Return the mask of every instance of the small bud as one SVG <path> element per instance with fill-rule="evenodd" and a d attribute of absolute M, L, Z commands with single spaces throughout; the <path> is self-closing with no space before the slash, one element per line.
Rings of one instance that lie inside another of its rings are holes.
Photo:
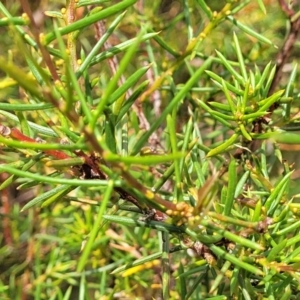
<path fill-rule="evenodd" d="M 166 213 L 167 215 L 171 216 L 173 212 L 172 210 L 167 210 Z"/>
<path fill-rule="evenodd" d="M 182 211 L 186 209 L 187 207 L 186 203 L 182 202 L 181 202 L 177 204 L 176 203 L 176 208 L 178 211 Z"/>

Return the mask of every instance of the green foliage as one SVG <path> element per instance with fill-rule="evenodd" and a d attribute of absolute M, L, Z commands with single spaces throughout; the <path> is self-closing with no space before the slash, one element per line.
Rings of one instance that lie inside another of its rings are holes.
<path fill-rule="evenodd" d="M 89 0 L 28 3 L 24 0 L 0 5 L 0 26 L 3 42 L 0 51 L 0 157 L 1 204 L 0 239 L 0 299 L 144 299 L 297 299 L 299 287 L 298 254 L 300 250 L 298 192 L 299 96 L 297 54 L 284 44 L 285 21 L 291 18 L 291 28 L 285 35 L 291 47 L 296 43 L 298 16 L 292 9 L 267 1 L 197 1 L 95 1 Z"/>

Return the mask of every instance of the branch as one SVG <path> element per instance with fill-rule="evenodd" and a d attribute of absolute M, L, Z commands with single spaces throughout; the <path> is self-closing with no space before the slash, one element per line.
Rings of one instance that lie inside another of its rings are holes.
<path fill-rule="evenodd" d="M 83 158 L 83 164 L 79 166 L 75 169 L 79 172 L 71 172 L 73 176 L 78 175 L 83 179 L 108 179 L 108 176 L 100 169 L 101 163 L 105 165 L 104 161 L 100 162 L 101 158 L 93 154 L 89 155 L 85 154 L 83 151 L 79 150 L 74 152 L 77 157 Z M 124 189 L 120 187 L 115 187 L 115 191 L 119 194 L 120 198 L 131 203 L 136 206 L 140 209 L 142 213 L 147 214 L 151 214 L 152 219 L 160 220 L 164 220 L 166 215 L 161 211 L 156 211 L 148 207 L 133 195 L 128 192 Z M 121 169 L 121 172 L 124 178 L 131 183 L 132 187 L 136 187 L 145 194 L 149 194 L 152 193 L 154 199 L 158 205 L 160 205 L 164 208 L 172 210 L 176 210 L 176 205 L 171 202 L 164 200 L 158 195 L 154 194 L 133 178 L 128 174 Z M 9 137 L 16 140 L 23 142 L 38 143 L 38 138 L 36 139 L 31 138 L 25 135 L 16 128 L 10 128 L 6 126 L 0 124 L 0 134 L 5 137 Z M 72 158 L 64 152 L 59 150 L 43 150 L 44 153 L 55 158 L 60 160 Z M 93 140 L 94 144 L 92 143 L 97 149 L 99 146 L 91 136 L 89 141 Z"/>
<path fill-rule="evenodd" d="M 278 86 L 282 76 L 282 71 L 285 64 L 286 64 L 290 57 L 298 36 L 300 29 L 300 17 L 299 17 L 294 20 L 293 17 L 296 14 L 293 10 L 288 7 L 284 0 L 278 0 L 281 8 L 284 13 L 289 17 L 290 27 L 290 31 L 287 38 L 284 43 L 281 50 L 278 54 L 276 60 L 276 72 L 271 86 L 269 91 L 269 95 L 271 95 L 275 90 L 277 86 Z M 273 107 L 272 112 L 278 106 L 274 104 Z"/>

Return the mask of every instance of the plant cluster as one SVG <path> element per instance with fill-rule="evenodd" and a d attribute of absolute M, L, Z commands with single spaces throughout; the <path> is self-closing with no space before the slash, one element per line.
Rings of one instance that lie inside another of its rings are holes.
<path fill-rule="evenodd" d="M 57 6 L 47 1 L 37 3 L 21 0 L 20 3 L 0 3 L 0 29 L 3 34 L 3 49 L 0 53 L 0 157 L 1 227 L 0 240 L 0 296 L 6 299 L 297 299 L 299 287 L 298 256 L 300 250 L 297 160 L 289 152 L 297 151 L 299 123 L 299 92 L 295 48 L 300 25 L 299 12 L 285 1 L 226 1 L 222 4 L 212 4 L 208 1 L 139 1 L 76 0 L 59 1 Z M 290 25 L 284 37 L 280 35 L 286 21 Z M 251 25 L 245 16 L 256 18 L 256 23 Z"/>

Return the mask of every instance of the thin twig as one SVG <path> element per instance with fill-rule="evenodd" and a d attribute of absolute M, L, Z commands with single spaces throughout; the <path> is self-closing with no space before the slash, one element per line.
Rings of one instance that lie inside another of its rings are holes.
<path fill-rule="evenodd" d="M 131 184 L 132 188 L 135 188 L 142 192 L 148 200 L 154 202 L 162 208 L 162 212 L 155 212 L 153 218 L 159 220 L 163 218 L 163 213 L 164 209 L 176 209 L 175 205 L 172 205 L 173 203 L 163 200 L 159 195 L 154 193 L 149 189 L 144 186 L 127 172 L 123 168 L 118 162 L 111 162 L 111 166 L 121 171 L 123 177 L 127 182 Z M 27 0 L 21 0 L 22 5 L 24 10 L 27 14 L 31 21 L 31 25 L 33 33 L 41 51 L 43 58 L 51 73 L 54 79 L 59 81 L 59 77 L 51 60 L 50 55 L 41 44 L 39 38 L 39 32 L 36 26 Z M 83 127 L 82 131 L 91 148 L 102 157 L 105 157 L 104 152 L 93 132 L 88 127 Z M 116 190 L 123 199 L 136 205 L 145 213 L 150 213 L 153 209 L 142 204 L 137 198 L 126 191 L 122 188 Z M 49 91 L 43 90 L 43 97 L 60 110 L 60 105 L 56 99 L 55 100 Z M 69 119 L 69 120 L 75 124 L 79 124 L 79 118 L 74 109 L 64 112 Z M 145 117 L 143 111 L 139 109 L 138 114 L 141 124 L 148 130 L 150 127 L 149 123 Z M 97 167 L 97 171 L 99 175 L 107 177 L 100 169 L 98 164 L 94 162 Z M 52 150 L 44 150 L 44 152 L 53 156 L 57 155 L 57 152 L 49 152 Z M 18 131 L 17 134 L 21 139 L 26 137 L 22 133 Z M 94 171 L 95 167 L 94 165 L 90 165 L 90 161 L 86 164 Z M 157 137 L 155 135 L 153 140 L 157 141 Z M 13 132 L 17 132 L 14 129 Z M 58 151 L 57 149 L 52 151 Z"/>
<path fill-rule="evenodd" d="M 76 42 L 74 38 L 74 32 L 72 32 L 68 34 L 67 39 L 67 48 L 69 52 L 71 66 L 73 71 L 76 72 L 78 66 L 77 65 L 76 45 Z M 75 20 L 75 12 L 76 8 L 75 1 L 73 0 L 69 0 L 67 1 L 66 12 L 66 21 L 67 25 L 68 25 L 72 24 Z"/>
<path fill-rule="evenodd" d="M 296 15 L 294 11 L 288 7 L 284 0 L 278 0 L 281 8 L 284 13 L 289 17 L 290 27 L 290 31 L 287 38 L 284 43 L 284 44 L 281 49 L 281 50 L 278 54 L 276 60 L 276 72 L 271 86 L 269 91 L 269 95 L 271 95 L 275 90 L 278 86 L 282 76 L 282 71 L 285 64 L 286 64 L 290 57 L 298 36 L 300 29 L 300 17 L 299 17 L 295 20 L 293 20 L 293 16 Z M 276 105 L 272 105 L 274 106 L 272 112 L 276 107 Z"/>
<path fill-rule="evenodd" d="M 155 90 L 150 97 L 150 99 L 153 104 L 153 108 L 155 116 L 158 117 L 161 115 L 161 96 L 159 91 L 157 90 Z M 146 75 L 150 85 L 154 85 L 153 84 L 155 80 L 155 76 L 152 68 L 149 68 L 146 73 Z M 145 66 L 149 64 L 145 60 L 144 64 Z"/>
<path fill-rule="evenodd" d="M 79 173 L 83 173 L 82 179 L 108 179 L 108 177 L 100 168 L 99 158 L 94 155 L 87 155 L 82 151 L 74 151 L 75 155 L 84 159 L 84 162 Z M 117 163 L 113 164 L 121 170 L 122 175 L 130 184 L 141 192 L 146 195 L 151 195 L 157 204 L 167 209 L 176 210 L 176 206 L 174 204 L 163 199 L 158 195 L 153 193 L 136 180 L 128 173 L 123 170 Z M 38 142 L 34 139 L 29 137 L 20 132 L 17 128 L 10 128 L 0 124 L 0 134 L 7 137 L 20 141 L 34 143 Z M 153 211 L 152 209 L 143 204 L 133 195 L 128 192 L 123 188 L 119 187 L 115 187 L 115 191 L 119 194 L 121 198 L 137 206 L 143 213 L 147 214 Z M 96 151 L 103 155 L 103 151 L 95 137 L 84 128 L 85 133 L 88 137 L 87 139 Z M 59 150 L 43 150 L 44 153 L 57 159 L 67 159 L 72 157 Z M 162 220 L 165 218 L 163 213 L 159 211 L 154 213 L 154 218 L 158 220 Z M 70 173 L 74 176 L 76 173 L 72 170 Z M 105 164 L 105 163 L 102 159 L 102 163 Z"/>
<path fill-rule="evenodd" d="M 11 212 L 9 200 L 9 191 L 7 187 L 0 192 L 0 193 L 2 205 L 2 209 L 1 214 L 5 215 L 2 219 L 3 237 L 6 245 L 11 245 L 12 243 L 12 236 L 11 223 L 9 217 L 5 216 L 9 216 Z M 0 181 L 1 183 L 5 181 L 8 177 L 6 173 L 2 173 L 1 175 L 0 173 Z"/>
<path fill-rule="evenodd" d="M 293 19 L 295 12 L 290 8 L 288 6 L 284 0 L 278 0 L 280 6 L 282 11 L 288 16 L 290 24 L 290 31 L 281 49 L 278 53 L 276 59 L 276 71 L 270 88 L 268 92 L 269 96 L 273 94 L 278 86 L 282 77 L 283 69 L 285 65 L 289 59 L 291 55 L 299 33 L 300 29 L 300 17 L 294 20 Z M 278 103 L 274 103 L 269 109 L 268 114 L 263 117 L 264 118 L 259 118 L 253 122 L 253 126 L 252 133 L 262 133 L 263 129 L 263 124 L 268 124 L 268 123 L 273 112 L 279 105 Z M 250 143 L 248 147 L 253 150 L 255 150 L 261 145 L 261 141 L 255 140 Z M 237 150 L 236 156 L 240 156 L 242 151 L 241 150 Z"/>
<path fill-rule="evenodd" d="M 290 18 L 295 14 L 294 10 L 290 8 L 289 7 L 285 1 L 286 0 L 278 0 L 280 6 L 282 11 Z"/>
<path fill-rule="evenodd" d="M 137 102 L 133 104 L 133 108 L 137 115 L 139 120 L 139 126 L 141 130 L 149 130 L 150 128 L 150 124 L 147 119 L 145 115 L 141 104 Z M 94 24 L 95 32 L 95 38 L 98 40 L 105 34 L 106 30 L 105 24 L 103 20 L 99 21 Z M 119 62 L 116 56 L 107 59 L 110 70 L 112 75 L 116 74 L 117 70 L 119 66 Z M 156 133 L 153 133 L 150 138 L 149 141 L 152 147 L 156 148 L 156 146 L 160 144 L 159 139 Z M 112 48 L 112 46 L 108 40 L 106 40 L 103 46 L 104 50 L 108 50 L 108 49 Z M 121 86 L 125 83 L 126 80 L 124 76 L 122 75 L 119 80 L 118 84 Z M 128 98 L 132 95 L 132 91 L 130 88 L 126 93 L 126 97 Z M 89 6 L 89 7 L 90 12 L 93 7 L 94 6 Z"/>
<path fill-rule="evenodd" d="M 94 23 L 95 33 L 95 38 L 98 40 L 105 34 L 106 30 L 105 24 L 103 20 L 99 21 Z M 112 74 L 113 75 L 115 75 L 119 66 L 119 64 L 118 60 L 116 56 L 112 56 L 114 57 L 107 58 L 107 61 Z M 105 50 L 112 48 L 112 46 L 108 40 L 107 39 L 104 43 L 103 48 Z M 123 74 L 120 78 L 118 83 L 120 86 L 124 84 L 126 80 Z M 131 96 L 132 92 L 132 91 L 130 88 L 126 93 L 127 98 Z M 89 6 L 89 10 L 91 10 L 93 6 Z"/>
<path fill-rule="evenodd" d="M 33 15 L 27 0 L 20 0 L 23 9 L 25 13 L 26 13 L 30 20 L 30 27 L 33 34 L 36 42 L 41 52 L 43 59 L 49 70 L 51 74 L 54 81 L 60 81 L 60 79 L 56 71 L 56 69 L 52 61 L 49 53 L 41 43 L 40 40 L 40 33 L 38 27 L 35 22 Z"/>

